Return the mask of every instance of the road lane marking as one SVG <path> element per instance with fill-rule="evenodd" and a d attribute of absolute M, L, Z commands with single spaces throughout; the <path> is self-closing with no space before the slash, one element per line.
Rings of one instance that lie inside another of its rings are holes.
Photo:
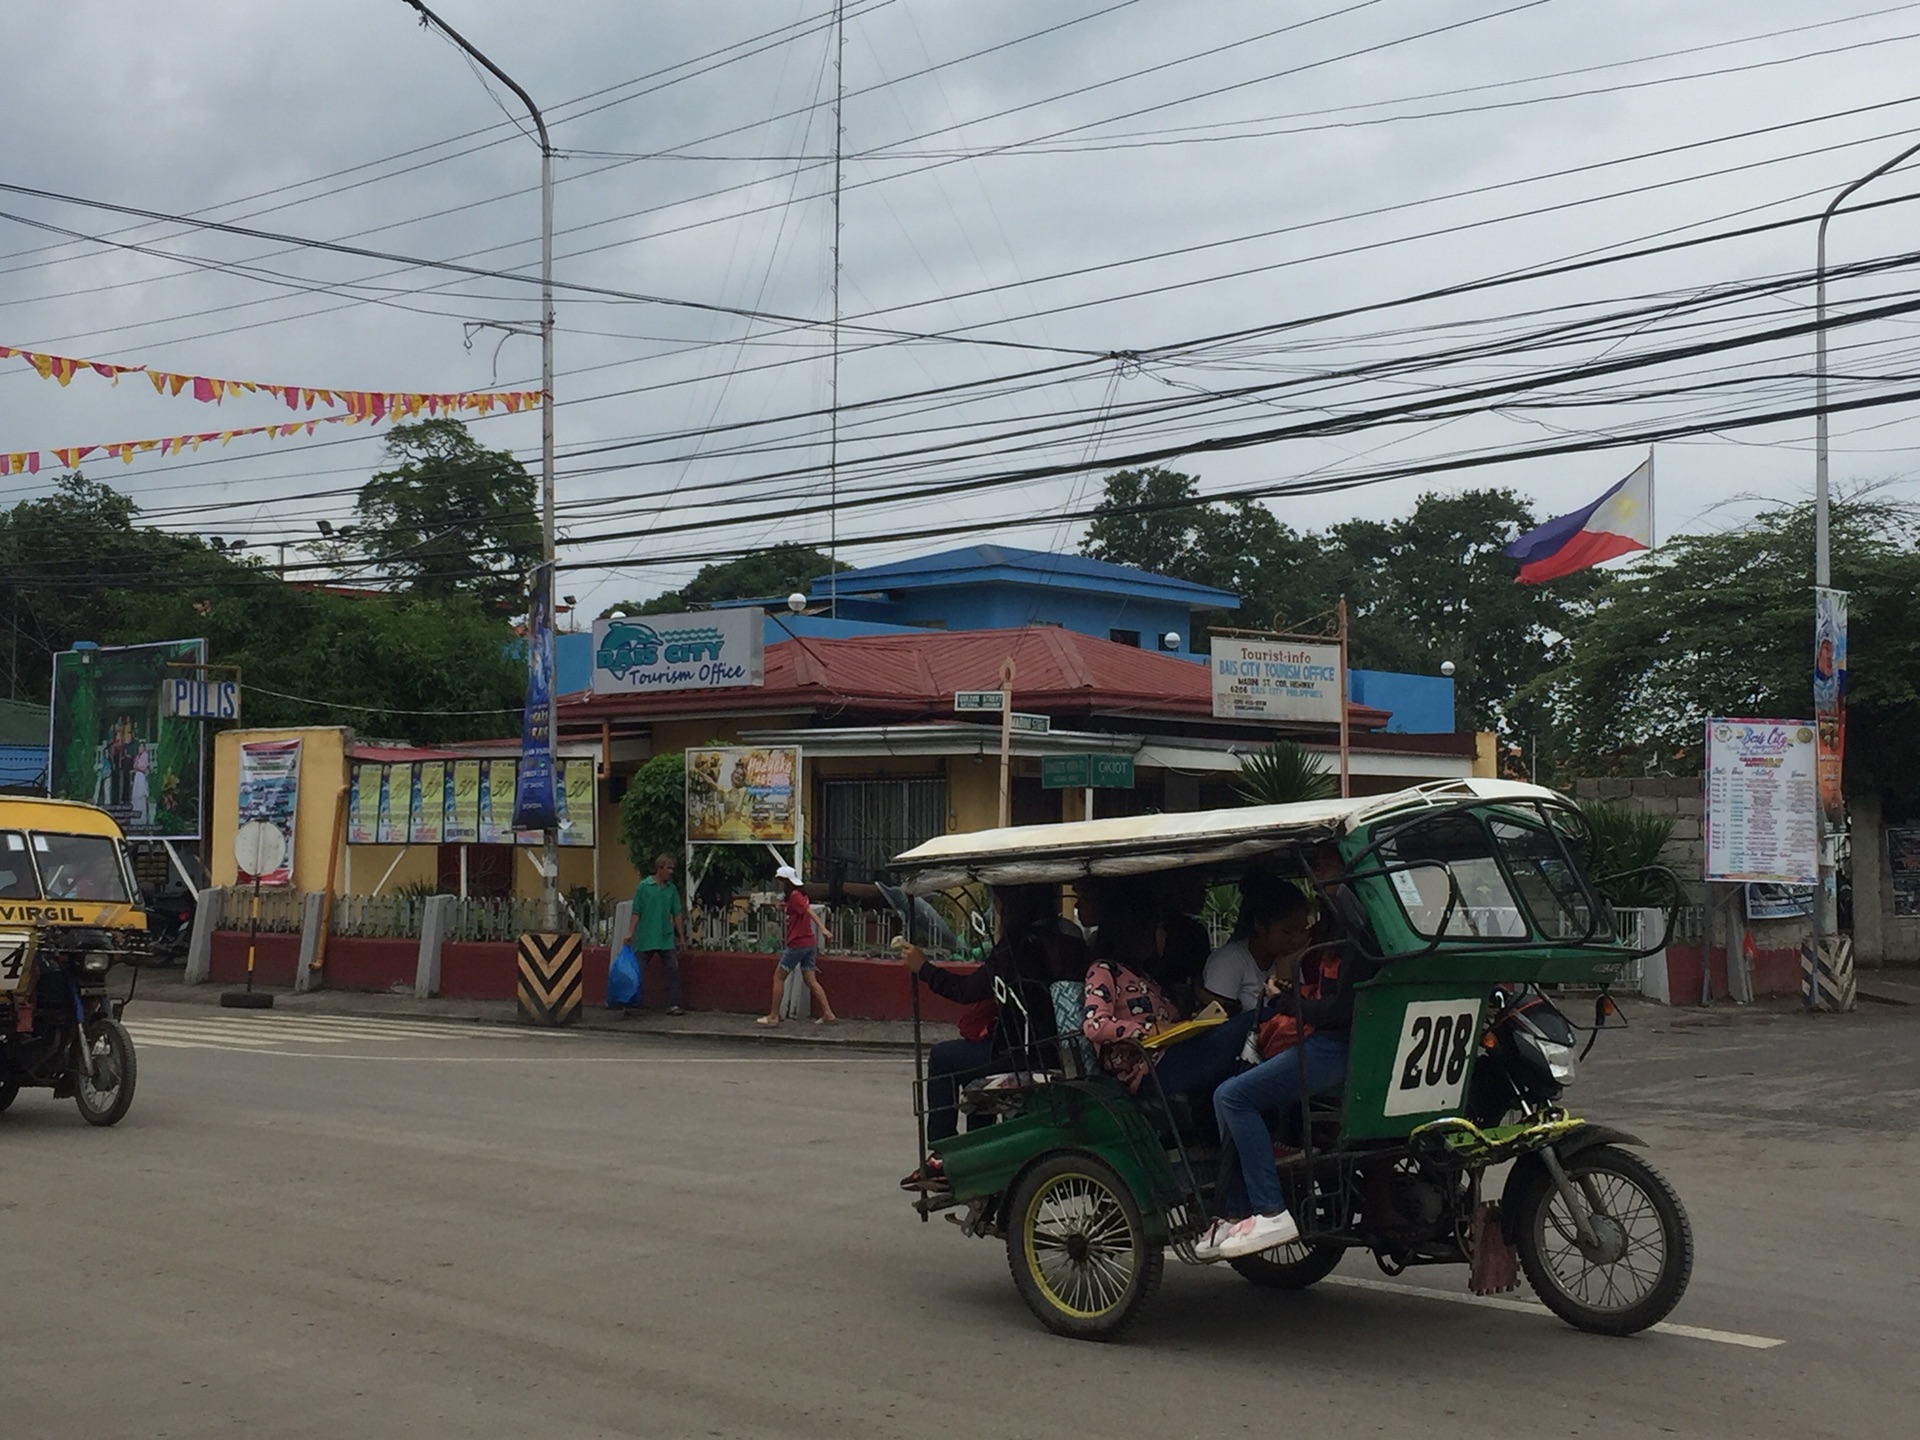
<path fill-rule="evenodd" d="M 1397 1296 L 1407 1296 L 1559 1319 L 1538 1302 L 1496 1296 L 1478 1296 L 1465 1292 L 1444 1291 L 1421 1285 L 1334 1274 L 1322 1283 Z M 1662 1322 L 1648 1328 L 1652 1332 L 1758 1350 L 1775 1348 L 1787 1343 L 1782 1339 Z"/>

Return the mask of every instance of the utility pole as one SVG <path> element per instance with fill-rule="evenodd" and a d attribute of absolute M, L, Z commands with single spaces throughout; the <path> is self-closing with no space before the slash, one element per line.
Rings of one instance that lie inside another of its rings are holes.
<path fill-rule="evenodd" d="M 830 494 L 829 519 L 829 618 L 837 617 L 837 468 L 839 380 L 840 360 L 842 187 L 844 74 L 844 0 L 836 0 L 834 15 L 835 49 L 834 158 L 833 165 L 831 263 L 832 321 L 831 330 L 829 476 Z"/>
<path fill-rule="evenodd" d="M 1827 310 L 1826 242 L 1828 223 L 1851 195 L 1920 152 L 1918 142 L 1838 191 L 1823 213 L 1816 232 L 1816 306 L 1815 583 L 1817 591 L 1831 588 Z M 1837 869 L 1844 830 L 1828 831 L 1824 802 L 1820 803 L 1817 831 L 1817 878 L 1812 915 L 1813 962 L 1807 1000 L 1810 1007 L 1818 1008 L 1823 942 L 1839 933 L 1837 902 Z M 1816 647 L 1818 643 L 1818 622 L 1816 618 Z"/>
<path fill-rule="evenodd" d="M 553 351 L 555 319 L 553 300 L 553 215 L 552 148 L 544 118 L 528 92 L 420 0 L 402 0 L 420 15 L 422 24 L 437 29 L 514 93 L 527 109 L 536 127 L 541 157 L 541 308 L 539 329 L 542 351 L 542 562 L 535 581 L 536 590 L 545 598 L 544 613 L 552 620 L 556 562 L 554 366 Z M 550 825 L 543 830 L 542 924 L 549 934 L 558 930 L 559 902 L 557 881 L 558 839 L 556 827 Z M 553 677 L 549 674 L 546 701 L 546 733 L 550 754 L 558 740 Z M 530 634 L 529 666 L 534 667 L 543 663 Z M 543 612 L 537 595 L 533 610 Z"/>

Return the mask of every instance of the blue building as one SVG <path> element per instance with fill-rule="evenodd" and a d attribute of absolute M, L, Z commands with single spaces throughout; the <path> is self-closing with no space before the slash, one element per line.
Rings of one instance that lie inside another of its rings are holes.
<path fill-rule="evenodd" d="M 1206 648 L 1195 649 L 1195 633 L 1241 605 L 1232 592 L 1075 554 L 1046 552 L 996 544 L 982 544 L 816 578 L 808 588 L 808 615 L 789 614 L 784 596 L 721 602 L 721 608 L 754 606 L 768 610 L 765 639 L 768 646 L 793 638 L 842 638 L 899 632 L 1013 630 L 1045 626 L 1201 662 Z M 1449 734 L 1454 732 L 1454 690 L 1451 678 L 1351 669 L 1348 675 L 1348 700 L 1391 713 L 1386 731 L 1403 734 Z M 590 636 L 559 635 L 559 692 L 585 690 L 592 676 Z M 1214 612 L 1215 620 L 1199 620 L 1200 612 Z M 831 599 L 833 615 L 823 614 Z"/>
<path fill-rule="evenodd" d="M 1195 612 L 1238 610 L 1239 598 L 1231 592 L 1074 554 L 1044 552 L 1003 545 L 983 544 L 897 562 L 841 572 L 812 581 L 808 597 L 811 608 L 833 601 L 838 619 L 887 627 L 960 631 L 1054 626 L 1122 644 L 1192 657 Z M 771 598 L 750 603 L 780 605 L 781 598 Z"/>

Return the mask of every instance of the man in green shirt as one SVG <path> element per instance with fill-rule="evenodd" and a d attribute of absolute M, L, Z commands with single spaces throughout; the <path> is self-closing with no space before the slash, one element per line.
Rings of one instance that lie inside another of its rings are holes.
<path fill-rule="evenodd" d="M 640 881 L 633 896 L 629 929 L 624 943 L 633 948 L 643 976 L 649 957 L 659 955 L 665 972 L 669 1015 L 684 1014 L 678 950 L 687 946 L 681 896 L 672 881 L 676 865 L 675 857 L 665 853 L 656 856 L 652 873 Z"/>

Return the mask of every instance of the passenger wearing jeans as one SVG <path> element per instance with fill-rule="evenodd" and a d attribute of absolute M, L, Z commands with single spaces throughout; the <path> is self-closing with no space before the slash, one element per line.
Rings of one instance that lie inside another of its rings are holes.
<path fill-rule="evenodd" d="M 630 923 L 624 943 L 633 948 L 643 976 L 648 958 L 658 955 L 665 973 L 668 1014 L 677 1016 L 684 1013 L 678 951 L 687 945 L 681 897 L 672 882 L 677 860 L 670 854 L 662 853 L 655 858 L 653 872 L 638 883 L 632 900 Z"/>
<path fill-rule="evenodd" d="M 1297 1240 L 1299 1228 L 1287 1209 L 1274 1164 L 1267 1114 L 1299 1107 L 1303 1097 L 1339 1090 L 1346 1080 L 1355 986 L 1378 972 L 1377 948 L 1363 912 L 1345 885 L 1339 853 L 1327 845 L 1314 858 L 1314 874 L 1330 929 L 1341 934 L 1310 949 L 1297 991 L 1276 972 L 1264 987 L 1274 1011 L 1294 1017 L 1304 1039 L 1221 1084 L 1214 1094 L 1215 1118 L 1237 1157 L 1238 1193 L 1232 1168 L 1223 1176 L 1215 1201 L 1223 1215 L 1195 1245 L 1195 1255 L 1202 1260 L 1239 1258 Z"/>
<path fill-rule="evenodd" d="M 799 874 L 790 866 L 781 866 L 775 874 L 785 889 L 785 945 L 773 977 L 771 1007 L 767 1014 L 758 1018 L 758 1024 L 772 1028 L 780 1023 L 780 1008 L 788 974 L 796 967 L 800 968 L 815 1003 L 821 1011 L 815 1023 L 834 1023 L 837 1019 L 817 975 L 817 948 L 833 938 L 811 906 L 803 889 Z"/>

